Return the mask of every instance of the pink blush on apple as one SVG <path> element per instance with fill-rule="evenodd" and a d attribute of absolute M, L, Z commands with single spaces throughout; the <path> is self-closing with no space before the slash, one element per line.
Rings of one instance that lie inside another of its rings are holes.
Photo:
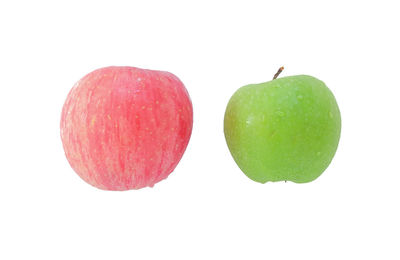
<path fill-rule="evenodd" d="M 71 166 L 78 175 L 88 183 L 98 188 L 106 190 L 120 190 L 139 189 L 147 186 L 151 187 L 156 183 L 168 177 L 178 164 L 188 144 L 191 134 L 193 122 L 193 113 L 191 101 L 186 88 L 178 78 L 169 72 L 148 70 L 131 67 L 106 67 L 92 72 L 81 79 L 70 91 L 63 107 L 61 119 L 61 138 L 66 156 Z"/>

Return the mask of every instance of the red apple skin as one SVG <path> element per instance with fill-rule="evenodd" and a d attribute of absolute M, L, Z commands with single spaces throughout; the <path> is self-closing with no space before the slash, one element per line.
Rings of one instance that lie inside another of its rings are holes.
<path fill-rule="evenodd" d="M 93 71 L 77 82 L 68 95 L 63 107 L 60 126 L 61 130 L 61 138 L 66 156 L 71 166 L 78 175 L 88 183 L 100 189 L 107 190 L 120 190 L 139 189 L 147 186 L 151 187 L 156 183 L 168 177 L 177 165 L 183 155 L 190 138 L 193 124 L 193 113 L 191 100 L 185 87 L 176 76 L 168 72 L 148 70 L 131 67 L 107 67 Z"/>

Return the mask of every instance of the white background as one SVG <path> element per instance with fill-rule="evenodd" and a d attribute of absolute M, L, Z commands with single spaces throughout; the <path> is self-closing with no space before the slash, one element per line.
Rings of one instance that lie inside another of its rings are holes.
<path fill-rule="evenodd" d="M 6 1 L 0 3 L 0 259 L 400 259 L 400 236 L 399 101 L 400 20 L 398 1 L 131 1 Z M 190 93 L 194 108 L 194 129 L 188 148 L 182 160 L 170 177 L 153 188 L 124 192 L 101 191 L 83 182 L 71 169 L 64 155 L 59 133 L 59 122 L 62 105 L 70 89 L 77 80 L 93 69 L 110 65 L 124 65 L 171 71 L 182 80 Z M 223 132 L 223 116 L 227 102 L 236 89 L 247 84 L 269 81 L 281 64 L 286 68 L 282 75 L 309 74 L 323 80 L 335 94 L 342 114 L 342 136 L 337 153 L 331 165 L 316 181 L 306 184 L 282 183 L 259 184 L 248 179 L 235 164 L 225 143 Z"/>

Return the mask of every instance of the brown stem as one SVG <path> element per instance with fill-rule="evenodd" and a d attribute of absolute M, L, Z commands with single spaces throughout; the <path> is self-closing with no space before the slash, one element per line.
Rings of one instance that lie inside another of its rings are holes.
<path fill-rule="evenodd" d="M 282 67 L 284 66 L 280 67 L 274 76 L 273 79 L 274 80 L 278 77 L 281 72 L 283 71 L 284 67 Z"/>

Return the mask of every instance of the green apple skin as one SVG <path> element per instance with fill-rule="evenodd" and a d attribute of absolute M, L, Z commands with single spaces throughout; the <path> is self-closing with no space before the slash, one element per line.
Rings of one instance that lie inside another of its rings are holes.
<path fill-rule="evenodd" d="M 302 75 L 279 78 L 265 83 L 248 85 L 237 90 L 231 98 L 227 106 L 224 121 L 224 132 L 228 147 L 235 161 L 242 171 L 251 179 L 259 183 L 282 181 L 291 181 L 297 183 L 311 182 L 321 175 L 330 163 L 337 149 L 340 137 L 341 127 L 341 116 L 335 97 L 323 82 L 311 76 Z"/>

